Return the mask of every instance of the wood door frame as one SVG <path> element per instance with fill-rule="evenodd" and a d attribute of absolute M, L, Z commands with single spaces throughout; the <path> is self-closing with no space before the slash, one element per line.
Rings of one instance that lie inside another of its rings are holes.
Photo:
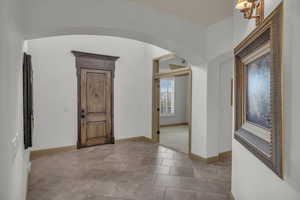
<path fill-rule="evenodd" d="M 167 57 L 168 58 L 172 58 L 176 55 L 172 54 L 168 54 L 164 56 L 163 56 L 153 59 L 153 65 L 152 86 L 152 140 L 155 144 L 160 142 L 159 132 L 158 134 L 160 123 L 160 114 L 159 103 L 160 95 L 159 93 L 160 89 L 159 82 L 161 78 L 171 77 L 186 76 L 188 77 L 188 113 L 189 111 L 188 117 L 189 139 L 189 147 L 188 154 L 191 155 L 191 151 L 192 131 L 192 72 L 191 67 L 184 67 L 180 69 L 169 71 L 171 72 L 159 72 L 159 61 Z"/>
<path fill-rule="evenodd" d="M 96 54 L 77 51 L 71 51 L 71 52 L 75 57 L 76 61 L 75 68 L 76 66 L 77 84 L 77 128 L 78 126 L 77 135 L 77 149 L 79 149 L 84 147 L 86 147 L 81 145 L 81 112 L 80 114 L 81 106 L 81 69 L 86 69 L 99 70 L 110 71 L 112 75 L 111 82 L 111 113 L 112 139 L 112 143 L 116 142 L 115 141 L 114 136 L 114 91 L 115 63 L 119 58 L 120 57 Z"/>

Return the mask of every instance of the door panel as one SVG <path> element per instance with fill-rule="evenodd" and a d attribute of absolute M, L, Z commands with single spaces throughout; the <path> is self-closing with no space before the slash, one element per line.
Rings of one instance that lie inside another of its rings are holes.
<path fill-rule="evenodd" d="M 87 112 L 90 113 L 105 113 L 106 111 L 106 107 L 105 98 L 107 97 L 105 88 L 106 86 L 106 74 L 101 73 L 87 72 L 86 75 L 87 101 Z"/>
<path fill-rule="evenodd" d="M 101 121 L 105 121 L 107 117 L 108 116 L 101 114 L 103 113 L 90 113 L 86 116 L 86 120 L 89 121 L 97 121 L 97 120 Z"/>
<path fill-rule="evenodd" d="M 87 138 L 90 139 L 101 137 L 107 137 L 106 124 L 105 122 L 88 122 L 87 125 Z"/>
<path fill-rule="evenodd" d="M 81 69 L 81 146 L 90 146 L 109 143 L 112 143 L 112 127 L 111 123 L 112 113 L 111 109 L 112 87 L 112 77 L 110 71 L 96 70 L 85 69 Z"/>

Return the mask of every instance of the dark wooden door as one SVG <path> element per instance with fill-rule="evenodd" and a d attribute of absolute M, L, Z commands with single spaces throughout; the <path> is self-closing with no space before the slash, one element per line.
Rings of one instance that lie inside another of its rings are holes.
<path fill-rule="evenodd" d="M 81 134 L 80 140 L 81 146 L 91 146 L 103 144 L 112 143 L 112 78 L 112 72 L 110 71 L 89 69 L 81 69 L 80 74 L 81 72 L 81 98 L 81 130 L 80 134 Z"/>
<path fill-rule="evenodd" d="M 31 60 L 31 56 L 27 54 L 24 54 L 23 63 L 23 116 L 24 136 L 24 145 L 25 149 L 32 147 L 32 134 L 34 121 L 33 112 L 33 74 Z"/>

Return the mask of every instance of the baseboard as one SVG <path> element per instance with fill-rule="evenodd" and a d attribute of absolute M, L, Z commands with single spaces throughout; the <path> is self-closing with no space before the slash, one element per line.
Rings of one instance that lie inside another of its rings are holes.
<path fill-rule="evenodd" d="M 74 146 L 70 146 L 55 148 L 39 150 L 31 151 L 30 156 L 30 161 L 35 160 L 41 157 L 46 156 L 53 155 L 58 153 L 72 151 L 72 150 L 76 150 L 78 148 L 75 145 Z"/>
<path fill-rule="evenodd" d="M 212 163 L 218 161 L 219 161 L 219 156 L 212 157 L 206 158 L 204 158 L 195 154 L 191 153 L 190 156 L 191 159 L 203 161 L 207 163 Z"/>
<path fill-rule="evenodd" d="M 229 195 L 230 196 L 229 199 L 231 200 L 235 200 L 234 196 L 233 195 L 231 191 Z"/>
<path fill-rule="evenodd" d="M 232 151 L 226 151 L 228 152 L 224 152 L 219 154 L 219 158 L 222 159 L 230 158 L 232 155 Z"/>
<path fill-rule="evenodd" d="M 173 123 L 175 124 L 170 124 L 160 125 L 161 128 L 170 127 L 178 126 L 182 126 L 186 125 L 187 127 L 188 123 Z"/>
<path fill-rule="evenodd" d="M 151 142 L 152 144 L 152 139 L 149 138 L 144 136 L 138 136 L 140 137 L 135 137 L 120 139 L 115 140 L 115 143 L 132 142 Z"/>
<path fill-rule="evenodd" d="M 231 157 L 232 154 L 231 151 L 227 151 L 229 152 L 225 152 L 221 153 L 217 156 L 206 158 L 204 158 L 195 154 L 191 153 L 190 156 L 191 159 L 204 161 L 205 162 L 209 164 L 212 163 L 219 161 L 219 160 Z"/>
<path fill-rule="evenodd" d="M 192 153 L 190 153 L 190 158 L 194 160 L 196 160 L 205 161 L 206 163 L 206 159 L 202 157 Z"/>
<path fill-rule="evenodd" d="M 54 155 L 58 153 L 67 152 L 72 151 L 77 149 L 76 145 L 72 146 L 70 146 L 55 148 L 39 150 L 31 151 L 30 156 L 30 161 L 35 160 L 41 157 L 45 156 Z M 115 140 L 115 143 L 119 143 L 131 141 L 142 142 L 151 142 L 152 144 L 152 139 L 148 138 L 144 136 L 139 136 L 141 137 L 137 137 L 127 138 L 123 139 Z"/>
<path fill-rule="evenodd" d="M 216 156 L 212 157 L 206 158 L 206 163 L 210 164 L 216 162 L 217 162 L 221 159 L 220 158 L 219 156 Z"/>

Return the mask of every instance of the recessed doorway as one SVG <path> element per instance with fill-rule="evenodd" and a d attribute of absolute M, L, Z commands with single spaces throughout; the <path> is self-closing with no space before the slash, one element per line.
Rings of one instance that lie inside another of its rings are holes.
<path fill-rule="evenodd" d="M 191 110 L 192 72 L 190 67 L 185 60 L 177 57 L 173 54 L 169 54 L 153 60 L 153 108 L 152 138 L 154 142 L 175 150 L 181 152 L 189 154 L 191 153 Z"/>

